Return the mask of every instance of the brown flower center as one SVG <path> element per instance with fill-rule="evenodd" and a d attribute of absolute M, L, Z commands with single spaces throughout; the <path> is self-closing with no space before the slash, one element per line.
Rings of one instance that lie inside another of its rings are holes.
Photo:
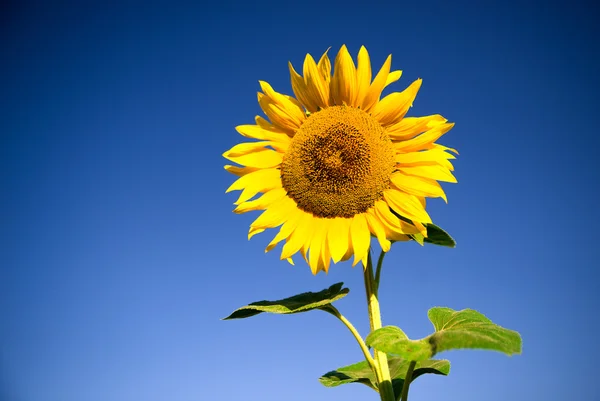
<path fill-rule="evenodd" d="M 289 196 L 297 202 L 299 208 L 318 217 L 330 218 L 339 217 L 348 218 L 367 211 L 378 200 L 383 199 L 383 191 L 389 187 L 389 178 L 394 168 L 394 151 L 391 140 L 377 120 L 362 110 L 346 106 L 333 106 L 311 114 L 294 136 L 281 166 L 282 183 Z"/>

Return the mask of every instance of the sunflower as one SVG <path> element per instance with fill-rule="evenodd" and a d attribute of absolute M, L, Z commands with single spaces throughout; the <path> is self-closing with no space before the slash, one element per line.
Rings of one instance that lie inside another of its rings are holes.
<path fill-rule="evenodd" d="M 281 257 L 293 264 L 292 256 L 300 251 L 314 274 L 322 270 L 328 271 L 331 261 L 335 263 L 354 257 L 353 266 L 360 262 L 366 265 L 372 235 L 377 239 L 383 251 L 389 251 L 392 241 L 406 241 L 427 236 L 426 225 L 432 221 L 425 208 L 426 197 L 447 199 L 438 181 L 456 182 L 451 161 L 456 150 L 434 143 L 454 126 L 440 115 L 405 117 L 415 98 L 422 81 L 418 79 L 401 92 L 395 92 L 381 98 L 383 89 L 400 78 L 402 71 L 391 71 L 391 54 L 372 81 L 370 56 L 364 46 L 359 51 L 356 66 L 345 45 L 337 53 L 332 76 L 331 64 L 326 51 L 317 64 L 309 53 L 305 58 L 302 77 L 289 62 L 292 87 L 295 97 L 276 92 L 267 82 L 259 81 L 262 92 L 258 92 L 258 102 L 268 119 L 257 116 L 255 125 L 242 125 L 235 128 L 241 135 L 256 141 L 237 144 L 222 156 L 240 166 L 226 165 L 224 169 L 240 177 L 225 191 L 241 190 L 234 212 L 264 211 L 250 226 L 248 238 L 269 228 L 280 228 L 266 249 L 266 253 L 284 240 Z"/>

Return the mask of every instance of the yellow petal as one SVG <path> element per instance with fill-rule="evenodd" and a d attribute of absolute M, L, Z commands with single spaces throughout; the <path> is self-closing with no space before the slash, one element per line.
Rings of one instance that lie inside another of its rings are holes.
<path fill-rule="evenodd" d="M 329 247 L 333 261 L 337 263 L 341 260 L 348 250 L 349 246 L 350 234 L 349 232 L 352 219 L 339 217 L 332 220 L 331 226 L 328 233 L 328 241 Z"/>
<path fill-rule="evenodd" d="M 288 115 L 297 125 L 301 125 L 305 118 L 305 114 L 297 100 L 286 95 L 281 94 L 273 90 L 273 89 L 267 82 L 263 81 L 258 81 L 264 94 L 277 104 L 281 109 L 286 111 Z"/>
<path fill-rule="evenodd" d="M 448 160 L 455 159 L 455 156 L 440 149 L 433 149 L 417 152 L 403 153 L 395 155 L 395 162 L 405 165 L 437 164 L 442 164 L 442 161 Z"/>
<path fill-rule="evenodd" d="M 314 60 L 310 54 L 307 54 L 304 63 L 304 78 L 307 89 L 308 95 L 317 108 L 324 108 L 328 106 L 329 102 L 330 90 L 328 85 Z"/>
<path fill-rule="evenodd" d="M 323 258 L 321 254 L 324 243 L 326 241 L 327 227 L 325 223 L 326 219 L 314 219 L 314 227 L 313 236 L 310 241 L 309 259 L 309 263 L 311 270 L 313 274 L 317 274 L 320 270 L 324 270 Z"/>
<path fill-rule="evenodd" d="M 225 165 L 224 167 L 226 171 L 238 176 L 242 176 L 258 170 L 259 170 L 259 168 L 253 167 L 242 167 L 230 165 Z"/>
<path fill-rule="evenodd" d="M 366 214 L 358 214 L 353 217 L 350 227 L 350 234 L 353 252 L 355 256 L 353 266 L 355 266 L 359 261 L 363 261 L 367 259 L 370 246 L 370 233 L 366 218 Z"/>
<path fill-rule="evenodd" d="M 335 60 L 333 77 L 331 83 L 331 96 L 332 104 L 337 105 L 341 105 L 345 104 L 350 105 L 355 97 L 357 87 L 356 78 L 356 67 L 345 45 L 343 45 L 338 53 Z"/>
<path fill-rule="evenodd" d="M 352 107 L 356 107 L 362 104 L 363 101 L 366 96 L 370 86 L 372 75 L 370 60 L 369 55 L 365 47 L 361 46 L 358 54 L 357 63 L 357 87 L 356 96 L 352 103 Z"/>
<path fill-rule="evenodd" d="M 452 172 L 454 169 L 453 165 L 448 160 L 456 158 L 452 154 L 444 152 L 442 149 L 433 149 L 419 152 L 401 153 L 395 155 L 395 160 L 399 167 L 426 165 L 439 165 Z"/>
<path fill-rule="evenodd" d="M 442 166 L 438 165 L 423 165 L 419 166 L 408 166 L 398 167 L 398 170 L 407 175 L 417 176 L 436 180 L 441 181 L 456 183 L 457 181 L 456 179 L 448 169 Z"/>
<path fill-rule="evenodd" d="M 263 210 L 267 209 L 270 205 L 282 198 L 287 194 L 286 190 L 282 188 L 276 188 L 265 193 L 261 196 L 255 200 L 245 202 L 237 206 L 234 212 L 239 214 L 248 212 L 249 211 Z"/>
<path fill-rule="evenodd" d="M 267 141 L 261 141 L 259 142 L 250 142 L 240 143 L 234 146 L 227 151 L 223 153 L 223 157 L 236 156 L 244 155 L 250 153 L 263 149 L 271 143 Z"/>
<path fill-rule="evenodd" d="M 286 131 L 288 134 L 295 133 L 301 124 L 295 118 L 291 117 L 289 111 L 284 108 L 262 93 L 257 94 L 259 104 L 261 108 L 273 124 L 282 130 Z"/>
<path fill-rule="evenodd" d="M 267 130 L 258 125 L 240 125 L 235 128 L 242 136 L 246 137 L 260 140 L 277 142 L 290 143 L 290 138 L 283 132 L 274 132 L 270 130 Z"/>
<path fill-rule="evenodd" d="M 312 112 L 316 112 L 317 108 L 316 104 L 312 98 L 305 82 L 304 78 L 297 73 L 291 63 L 288 63 L 290 72 L 292 89 L 294 93 L 297 98 L 304 106 L 308 111 Z"/>
<path fill-rule="evenodd" d="M 396 123 L 402 119 L 412 105 L 422 82 L 422 79 L 416 79 L 408 88 L 401 92 L 395 92 L 383 98 L 373 109 L 373 116 L 379 121 L 382 126 L 387 126 Z"/>
<path fill-rule="evenodd" d="M 451 129 L 454 125 L 454 123 L 443 123 L 435 126 L 424 133 L 414 138 L 405 141 L 395 142 L 392 144 L 396 150 L 403 153 L 414 152 L 422 150 L 431 149 L 435 146 L 434 142 Z"/>
<path fill-rule="evenodd" d="M 327 274 L 329 269 L 331 260 L 331 253 L 329 245 L 327 238 L 327 234 L 330 229 L 332 220 L 328 219 L 324 219 L 326 220 L 325 224 L 326 226 L 325 231 L 326 229 L 326 235 L 324 236 L 322 249 L 321 252 L 321 259 L 323 267 L 323 271 Z"/>
<path fill-rule="evenodd" d="M 416 227 L 401 220 L 391 212 L 387 203 L 383 201 L 379 201 L 375 203 L 374 210 L 374 214 L 383 227 L 386 233 L 386 238 L 395 241 L 406 241 L 406 234 L 417 234 L 419 231 Z"/>
<path fill-rule="evenodd" d="M 292 256 L 300 250 L 305 243 L 307 238 L 311 233 L 313 216 L 303 211 L 293 231 L 287 239 L 287 240 L 283 247 L 282 252 L 280 257 L 282 260 Z"/>
<path fill-rule="evenodd" d="M 406 140 L 414 137 L 432 128 L 437 125 L 447 122 L 447 119 L 440 115 L 429 115 L 431 116 L 415 117 L 405 117 L 397 123 L 386 127 L 386 131 L 392 140 Z"/>
<path fill-rule="evenodd" d="M 381 93 L 384 88 L 390 71 L 391 63 L 391 55 L 389 55 L 382 67 L 371 84 L 367 93 L 362 103 L 361 107 L 364 111 L 369 112 L 372 107 L 376 105 L 380 97 Z"/>
<path fill-rule="evenodd" d="M 261 169 L 245 175 L 237 179 L 226 191 L 226 193 L 235 190 L 243 190 L 235 204 L 238 205 L 253 197 L 259 192 L 265 192 L 277 188 L 281 188 L 282 186 L 279 169 Z"/>
<path fill-rule="evenodd" d="M 417 197 L 394 189 L 389 189 L 384 192 L 384 199 L 398 214 L 411 220 L 415 220 L 424 223 L 429 223 L 433 222 Z"/>
<path fill-rule="evenodd" d="M 372 207 L 363 215 L 365 215 L 370 232 L 374 234 L 377 238 L 381 247 L 384 252 L 388 252 L 391 246 L 390 241 L 386 238 L 385 231 L 383 227 L 381 222 L 375 217 L 374 212 Z"/>
<path fill-rule="evenodd" d="M 416 221 L 413 221 L 414 226 L 418 229 L 420 234 L 421 234 L 425 237 L 427 237 L 427 230 L 425 226 L 420 222 Z"/>
<path fill-rule="evenodd" d="M 284 134 L 277 134 L 282 138 L 286 138 L 280 141 L 277 137 L 278 141 L 267 141 L 251 142 L 241 143 L 236 145 L 229 150 L 223 153 L 224 157 L 232 161 L 231 157 L 242 156 L 259 151 L 263 151 L 268 148 L 272 148 L 281 153 L 285 153 L 289 146 L 291 142 L 290 137 Z M 257 127 L 255 126 L 249 126 L 252 127 Z"/>
<path fill-rule="evenodd" d="M 456 149 L 450 148 L 440 144 L 435 144 L 434 143 L 433 148 L 436 149 L 453 152 L 454 153 L 458 155 L 459 153 Z"/>
<path fill-rule="evenodd" d="M 283 224 L 276 236 L 274 238 L 268 245 L 265 250 L 265 252 L 269 252 L 271 250 L 281 241 L 288 238 L 291 234 L 296 228 L 298 224 L 299 219 L 302 217 L 304 212 L 297 208 L 296 208 L 291 211 L 287 221 Z"/>
<path fill-rule="evenodd" d="M 248 240 L 249 240 L 255 235 L 264 232 L 265 230 L 264 228 L 250 227 L 248 235 Z"/>
<path fill-rule="evenodd" d="M 396 188 L 407 193 L 422 197 L 442 197 L 447 202 L 446 196 L 440 185 L 437 181 L 421 177 L 407 175 L 401 172 L 399 172 L 391 176 L 391 182 Z"/>
<path fill-rule="evenodd" d="M 399 80 L 402 74 L 402 72 L 401 70 L 397 70 L 389 73 L 389 74 L 386 81 L 385 86 L 386 87 L 391 84 Z"/>
<path fill-rule="evenodd" d="M 271 206 L 260 215 L 255 221 L 250 224 L 251 228 L 263 229 L 276 227 L 282 224 L 287 220 L 290 210 L 295 206 L 293 202 L 290 198 L 285 197 L 271 204 Z"/>
<path fill-rule="evenodd" d="M 266 169 L 279 166 L 282 162 L 283 158 L 283 154 L 271 149 L 262 148 L 261 149 L 245 155 L 235 156 L 224 155 L 224 157 L 231 161 L 241 165 Z"/>
<path fill-rule="evenodd" d="M 257 125 L 266 130 L 273 131 L 271 132 L 281 133 L 282 131 L 277 127 L 272 124 L 271 123 L 260 116 L 255 116 L 255 121 Z"/>
<path fill-rule="evenodd" d="M 327 54 L 330 48 L 328 48 L 324 53 L 320 59 L 317 66 L 319 71 L 325 82 L 329 85 L 331 78 L 331 63 Z"/>

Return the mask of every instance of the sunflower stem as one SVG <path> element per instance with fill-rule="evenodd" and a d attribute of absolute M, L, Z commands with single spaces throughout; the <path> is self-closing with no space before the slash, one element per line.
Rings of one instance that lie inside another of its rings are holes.
<path fill-rule="evenodd" d="M 363 339 L 351 322 L 342 315 L 337 308 L 336 308 L 331 304 L 327 306 L 327 309 L 324 308 L 323 310 L 330 313 L 335 316 L 347 327 L 354 337 L 358 343 L 365 357 L 371 368 L 375 373 L 376 369 L 376 364 L 370 352 Z"/>
<path fill-rule="evenodd" d="M 378 259 L 375 277 L 375 295 L 378 296 L 378 291 L 380 282 L 380 278 L 382 267 L 383 259 L 386 254 L 387 253 L 382 250 Z"/>
<path fill-rule="evenodd" d="M 367 265 L 364 270 L 364 277 L 367 300 L 371 332 L 372 332 L 382 327 L 381 317 L 377 292 L 377 284 L 373 275 L 373 268 L 371 255 L 371 251 L 369 250 Z M 376 371 L 376 375 L 378 380 L 379 393 L 382 401 L 395 401 L 395 397 L 394 393 L 386 353 L 374 350 Z"/>
<path fill-rule="evenodd" d="M 412 380 L 412 377 L 413 373 L 416 363 L 416 361 L 411 361 L 409 365 L 408 370 L 406 374 L 402 390 L 401 401 L 407 401 L 408 399 L 408 393 L 410 384 Z"/>

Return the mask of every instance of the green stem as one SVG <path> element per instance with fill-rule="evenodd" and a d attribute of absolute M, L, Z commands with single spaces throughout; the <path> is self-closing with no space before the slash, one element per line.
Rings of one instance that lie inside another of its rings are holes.
<path fill-rule="evenodd" d="M 375 277 L 375 292 L 376 296 L 378 295 L 378 291 L 380 282 L 380 278 L 383 260 L 386 254 L 387 253 L 382 250 L 378 259 Z"/>
<path fill-rule="evenodd" d="M 377 371 L 375 361 L 369 351 L 369 350 L 364 341 L 356 329 L 349 320 L 344 317 L 339 311 L 339 310 L 332 305 L 328 305 L 328 310 L 324 310 L 332 314 L 338 318 L 350 331 L 358 343 L 364 355 L 372 370 L 375 372 Z"/>
<path fill-rule="evenodd" d="M 371 332 L 372 332 L 382 327 L 381 317 L 377 292 L 376 283 L 373 274 L 373 269 L 370 249 L 369 252 L 367 265 L 364 271 L 364 277 L 368 308 Z M 378 369 L 377 376 L 380 396 L 382 401 L 395 401 L 387 357 L 386 353 L 375 350 L 375 364 Z"/>
<path fill-rule="evenodd" d="M 403 386 L 402 391 L 401 401 L 407 401 L 408 399 L 408 393 L 410 384 L 412 380 L 412 377 L 413 373 L 416 363 L 416 361 L 411 361 L 409 365 L 408 370 L 406 374 Z"/>

